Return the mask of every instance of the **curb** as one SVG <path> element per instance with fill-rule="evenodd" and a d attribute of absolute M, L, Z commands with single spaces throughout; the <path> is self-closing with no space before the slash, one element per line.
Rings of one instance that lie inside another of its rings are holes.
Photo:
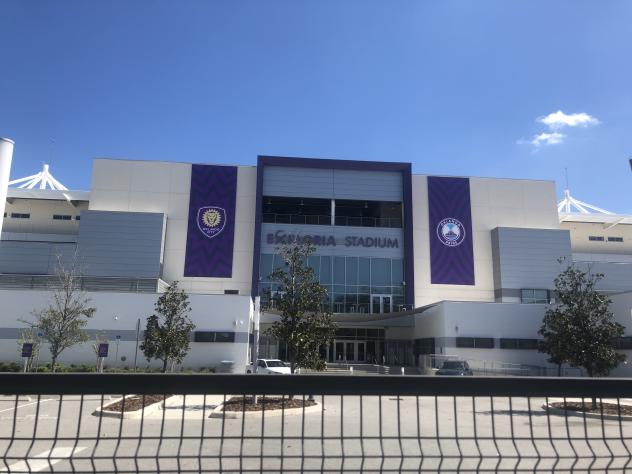
<path fill-rule="evenodd" d="M 223 411 L 223 403 L 215 407 L 209 416 L 209 418 L 229 419 L 238 419 L 245 415 L 250 417 L 260 415 L 265 411 Z M 298 415 L 304 413 L 308 413 L 321 411 L 322 407 L 320 403 L 316 402 L 316 404 L 312 406 L 306 407 L 287 408 L 284 410 L 279 409 L 265 410 L 266 416 L 280 416 L 283 412 L 287 415 Z"/>
<path fill-rule="evenodd" d="M 154 403 L 138 410 L 122 412 L 106 410 L 108 406 L 123 400 L 123 397 L 111 401 L 106 405 L 96 408 L 92 414 L 92 415 L 96 416 L 117 418 L 122 419 L 139 419 L 143 417 L 154 413 L 163 409 L 163 404 L 167 404 L 181 395 L 173 395 L 167 398 L 166 400 Z M 131 394 L 124 397 L 125 399 L 136 395 Z"/>
<path fill-rule="evenodd" d="M 566 410 L 548 405 L 543 403 L 542 408 L 550 414 L 565 416 L 574 416 L 582 418 L 586 418 L 602 420 L 620 421 L 632 421 L 632 415 L 614 415 L 604 414 L 603 416 L 599 413 L 591 413 L 579 411 L 571 410 Z"/>

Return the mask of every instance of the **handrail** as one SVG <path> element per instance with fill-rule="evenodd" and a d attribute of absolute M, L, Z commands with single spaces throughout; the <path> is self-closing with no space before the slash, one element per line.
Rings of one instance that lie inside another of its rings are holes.
<path fill-rule="evenodd" d="M 0 377 L 0 391 L 5 394 L 27 395 L 46 394 L 119 394 L 123 393 L 146 394 L 198 394 L 255 393 L 263 395 L 272 394 L 356 395 L 446 396 L 469 396 L 548 397 L 597 397 L 608 398 L 629 397 L 632 392 L 632 379 L 612 378 L 501 377 L 447 377 L 407 375 L 403 376 L 388 376 L 388 380 L 374 376 L 341 377 L 334 375 L 314 375 L 270 376 L 221 374 L 206 375 L 168 374 L 46 374 L 2 373 Z"/>

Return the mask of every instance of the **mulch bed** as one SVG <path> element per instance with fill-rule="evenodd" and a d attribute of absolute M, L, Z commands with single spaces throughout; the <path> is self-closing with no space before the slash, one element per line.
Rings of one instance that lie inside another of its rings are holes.
<path fill-rule="evenodd" d="M 232 412 L 253 411 L 265 411 L 308 407 L 316 405 L 316 401 L 303 400 L 302 396 L 291 399 L 278 397 L 258 397 L 258 403 L 255 405 L 251 403 L 251 397 L 247 397 L 237 396 L 231 398 L 225 402 L 223 410 Z"/>
<path fill-rule="evenodd" d="M 104 410 L 118 412 L 129 412 L 139 410 L 153 404 L 162 402 L 172 395 L 133 395 L 124 399 L 103 407 Z"/>
<path fill-rule="evenodd" d="M 562 402 L 554 402 L 549 405 L 553 407 L 562 410 L 573 411 L 597 414 L 618 415 L 632 415 L 632 406 L 626 405 L 619 405 L 615 403 L 606 403 L 608 402 L 601 403 L 597 402 L 596 408 L 592 409 L 592 403 L 590 400 L 586 400 L 583 404 L 580 402 L 566 402 L 566 405 Z"/>

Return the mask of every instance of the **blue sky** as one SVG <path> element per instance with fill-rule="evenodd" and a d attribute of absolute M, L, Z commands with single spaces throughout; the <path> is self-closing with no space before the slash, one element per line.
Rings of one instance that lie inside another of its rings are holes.
<path fill-rule="evenodd" d="M 632 173 L 627 162 L 632 155 L 632 1 L 533 0 L 515 1 L 375 1 L 367 0 L 261 1 L 20 1 L 2 0 L 0 38 L 0 135 L 16 140 L 12 178 L 26 176 L 50 161 L 52 173 L 69 187 L 85 189 L 90 185 L 91 159 L 101 157 L 219 163 L 254 164 L 258 154 L 412 162 L 415 173 L 556 179 L 560 195 L 564 187 L 564 170 L 567 166 L 572 192 L 578 198 L 613 211 L 632 213 Z"/>

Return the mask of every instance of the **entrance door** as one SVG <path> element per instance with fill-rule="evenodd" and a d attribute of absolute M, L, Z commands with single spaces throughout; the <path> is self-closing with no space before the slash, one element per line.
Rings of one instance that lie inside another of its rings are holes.
<path fill-rule="evenodd" d="M 390 313 L 392 310 L 392 299 L 391 295 L 371 295 L 371 313 L 380 313 L 378 314 Z"/>
<path fill-rule="evenodd" d="M 340 341 L 336 340 L 333 346 L 334 350 L 334 361 L 342 363 L 347 362 L 366 362 L 366 341 Z"/>

